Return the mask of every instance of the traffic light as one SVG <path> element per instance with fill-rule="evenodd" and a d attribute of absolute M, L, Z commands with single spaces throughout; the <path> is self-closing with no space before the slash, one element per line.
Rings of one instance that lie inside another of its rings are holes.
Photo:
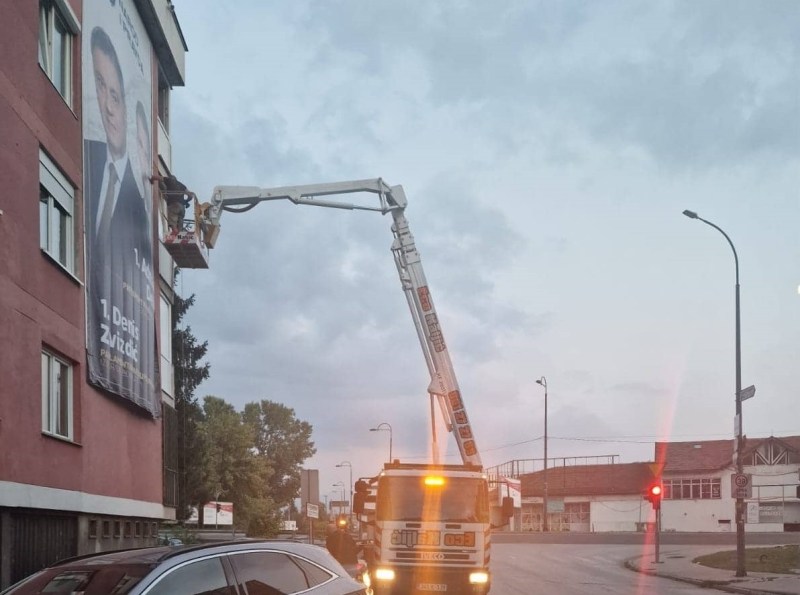
<path fill-rule="evenodd" d="M 356 514 L 361 514 L 365 511 L 365 506 L 368 496 L 369 485 L 367 481 L 359 479 L 354 485 L 355 492 L 353 500 L 353 512 Z"/>
<path fill-rule="evenodd" d="M 658 482 L 649 485 L 644 494 L 645 499 L 649 501 L 652 505 L 654 510 L 659 510 L 661 505 L 661 501 L 663 494 L 663 489 L 662 484 Z"/>

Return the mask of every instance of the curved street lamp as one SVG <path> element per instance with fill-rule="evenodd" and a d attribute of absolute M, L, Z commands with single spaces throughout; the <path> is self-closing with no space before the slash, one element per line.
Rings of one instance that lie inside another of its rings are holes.
<path fill-rule="evenodd" d="M 341 488 L 340 494 L 341 496 L 340 502 L 344 502 L 345 500 L 345 488 L 343 480 L 332 484 L 333 487 L 337 487 L 337 486 Z M 339 509 L 339 513 L 340 515 L 342 511 L 342 507 L 340 503 Z"/>
<path fill-rule="evenodd" d="M 743 472 L 743 464 L 741 452 L 742 448 L 742 408 L 741 363 L 740 300 L 739 265 L 738 256 L 734 245 L 729 236 L 717 225 L 701 217 L 695 212 L 684 209 L 683 214 L 689 218 L 698 220 L 721 232 L 732 249 L 735 262 L 735 276 L 736 280 L 735 291 L 735 407 L 736 414 L 735 427 L 736 473 L 741 476 Z M 745 537 L 744 514 L 744 499 L 737 496 L 735 509 L 736 515 L 737 547 L 737 567 L 735 576 L 740 577 L 747 576 L 745 562 Z"/>
<path fill-rule="evenodd" d="M 548 532 L 548 513 L 547 509 L 548 499 L 548 483 L 547 479 L 548 461 L 548 455 L 547 404 L 547 397 L 548 395 L 546 378 L 543 376 L 535 382 L 544 388 L 544 466 L 543 479 L 544 483 L 543 502 L 543 523 L 542 528 L 543 532 Z"/>
<path fill-rule="evenodd" d="M 392 462 L 392 426 L 386 422 L 382 422 L 377 426 L 373 428 L 369 428 L 371 432 L 380 431 L 387 431 L 388 429 L 389 435 L 389 461 Z"/>

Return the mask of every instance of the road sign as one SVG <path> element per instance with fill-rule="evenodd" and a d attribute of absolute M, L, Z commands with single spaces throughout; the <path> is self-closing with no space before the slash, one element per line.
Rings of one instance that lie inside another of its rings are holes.
<path fill-rule="evenodd" d="M 753 385 L 741 390 L 739 395 L 740 401 L 744 401 L 754 396 L 756 390 L 754 385 Z"/>
<path fill-rule="evenodd" d="M 319 507 L 317 504 L 307 503 L 306 505 L 307 517 L 317 519 L 319 518 Z"/>
<path fill-rule="evenodd" d="M 733 498 L 752 498 L 752 482 L 750 474 L 742 474 L 736 473 L 731 475 L 731 492 Z"/>

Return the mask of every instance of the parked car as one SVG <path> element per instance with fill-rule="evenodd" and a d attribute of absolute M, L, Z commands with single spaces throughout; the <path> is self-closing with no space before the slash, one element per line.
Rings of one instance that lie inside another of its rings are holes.
<path fill-rule="evenodd" d="M 282 595 L 301 592 L 316 595 L 369 595 L 368 587 L 349 576 L 345 570 L 324 548 L 314 545 L 284 541 L 240 541 L 200 545 L 145 548 L 88 555 L 62 561 L 27 578 L 4 591 L 2 595 L 64 594 L 81 593 L 85 595 Z"/>
<path fill-rule="evenodd" d="M 184 545 L 183 541 L 179 538 L 172 536 L 160 536 L 158 539 L 158 544 L 161 545 L 175 546 Z"/>

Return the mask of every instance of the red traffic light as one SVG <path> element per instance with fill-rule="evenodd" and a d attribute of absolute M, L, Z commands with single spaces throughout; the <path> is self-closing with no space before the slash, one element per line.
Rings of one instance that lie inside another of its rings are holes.
<path fill-rule="evenodd" d="M 655 483 L 648 486 L 648 487 L 644 493 L 644 498 L 650 502 L 655 510 L 659 510 L 661 501 L 663 494 L 663 487 L 661 483 Z"/>

